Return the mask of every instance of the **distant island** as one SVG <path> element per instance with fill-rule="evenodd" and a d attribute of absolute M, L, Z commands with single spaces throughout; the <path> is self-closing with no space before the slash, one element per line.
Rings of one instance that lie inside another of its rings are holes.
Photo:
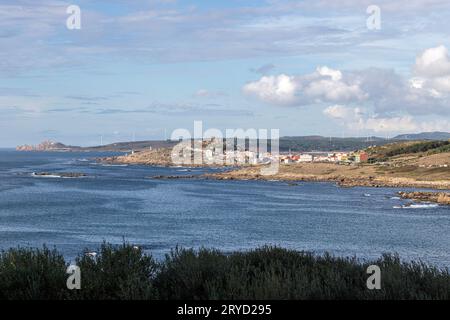
<path fill-rule="evenodd" d="M 37 145 L 28 145 L 28 144 L 17 146 L 16 149 L 18 151 L 70 151 L 74 149 L 80 147 L 67 146 L 59 142 L 55 142 L 50 140 L 47 140 Z"/>
<path fill-rule="evenodd" d="M 450 140 L 450 133 L 444 132 L 421 132 L 423 133 L 413 134 L 405 134 L 399 135 L 393 138 L 395 140 Z"/>

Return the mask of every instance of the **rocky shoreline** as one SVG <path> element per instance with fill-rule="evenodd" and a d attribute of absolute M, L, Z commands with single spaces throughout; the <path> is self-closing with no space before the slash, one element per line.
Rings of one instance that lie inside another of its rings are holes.
<path fill-rule="evenodd" d="M 359 169 L 338 168 L 335 172 L 331 172 L 330 165 L 322 172 L 302 172 L 283 172 L 283 170 L 276 174 L 269 176 L 261 175 L 255 169 L 249 168 L 244 168 L 218 173 L 208 174 L 204 175 L 209 178 L 213 178 L 219 180 L 276 180 L 290 182 L 297 181 L 320 182 L 333 182 L 342 187 L 354 187 L 358 186 L 371 187 L 390 187 L 401 188 L 405 187 L 422 188 L 428 188 L 440 190 L 450 190 L 450 179 L 434 180 L 422 180 L 404 177 L 380 175 L 362 172 L 352 172 Z"/>
<path fill-rule="evenodd" d="M 232 175 L 226 175 L 219 173 L 221 174 L 209 174 L 203 175 L 207 178 L 218 180 L 257 180 L 266 181 L 275 180 L 289 182 L 303 181 L 308 182 L 334 182 L 341 187 L 371 187 L 376 188 L 387 187 L 398 188 L 402 187 L 429 188 L 440 190 L 445 190 L 450 189 L 450 186 L 442 185 L 438 182 L 437 183 L 424 181 L 410 181 L 406 180 L 400 181 L 398 179 L 393 181 L 385 180 L 382 181 L 371 178 L 366 178 L 350 179 L 346 178 L 326 179 L 318 177 L 274 177 L 270 178 L 258 176 L 244 176 L 236 177 Z"/>
<path fill-rule="evenodd" d="M 412 200 L 416 202 L 431 202 L 446 205 L 450 205 L 450 193 L 444 192 L 400 192 L 398 193 L 402 199 L 407 199 Z"/>
<path fill-rule="evenodd" d="M 402 167 L 369 164 L 353 165 L 345 165 L 330 163 L 296 163 L 286 165 L 280 164 L 278 172 L 269 176 L 261 174 L 262 165 L 245 165 L 219 173 L 205 174 L 199 177 L 203 178 L 221 180 L 277 180 L 289 182 L 301 181 L 320 182 L 334 182 L 340 186 L 345 187 L 365 186 L 370 187 L 426 188 L 444 190 L 450 190 L 450 168 L 421 167 L 417 165 L 407 165 Z M 97 159 L 102 163 L 117 164 L 162 166 L 169 167 L 173 166 L 170 155 L 171 149 L 148 150 L 127 155 Z M 209 167 L 205 164 L 198 165 L 189 164 L 189 167 Z M 174 180 L 179 177 L 169 177 Z"/>

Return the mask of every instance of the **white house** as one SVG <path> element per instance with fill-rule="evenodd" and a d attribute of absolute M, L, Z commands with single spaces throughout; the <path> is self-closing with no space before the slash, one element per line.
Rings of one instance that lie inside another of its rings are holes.
<path fill-rule="evenodd" d="M 309 154 L 301 154 L 299 160 L 297 161 L 302 162 L 312 162 L 313 160 L 313 156 Z"/>

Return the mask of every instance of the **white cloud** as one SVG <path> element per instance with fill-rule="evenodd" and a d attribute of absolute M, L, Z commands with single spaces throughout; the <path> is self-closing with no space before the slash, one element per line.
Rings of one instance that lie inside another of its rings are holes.
<path fill-rule="evenodd" d="M 200 89 L 196 92 L 194 93 L 194 97 L 201 98 L 213 98 L 222 97 L 227 95 L 225 92 L 221 91 L 212 91 L 205 89 Z"/>
<path fill-rule="evenodd" d="M 358 83 L 343 79 L 342 71 L 332 69 L 325 66 L 323 67 L 318 67 L 315 72 L 306 75 L 294 76 L 283 74 L 276 76 L 265 76 L 256 81 L 248 83 L 243 87 L 243 92 L 247 95 L 255 97 L 266 103 L 277 105 L 301 105 L 313 103 L 328 102 L 347 102 L 353 100 L 364 100 L 367 96 L 361 89 Z"/>
<path fill-rule="evenodd" d="M 402 117 L 384 118 L 379 118 L 375 117 L 366 119 L 360 121 L 360 129 L 369 130 L 378 133 L 395 133 L 422 132 L 448 131 L 450 127 L 450 121 L 444 119 L 440 120 L 419 120 L 414 118 L 410 116 L 400 116 Z"/>
<path fill-rule="evenodd" d="M 417 57 L 415 67 L 415 72 L 418 76 L 428 78 L 432 78 L 446 76 L 450 76 L 450 59 L 448 51 L 445 46 L 442 45 L 437 47 L 428 49 L 423 52 Z"/>
<path fill-rule="evenodd" d="M 411 78 L 409 81 L 411 88 L 416 89 L 422 89 L 424 85 L 425 81 L 423 78 L 422 78 L 414 77 L 416 78 Z"/>
<path fill-rule="evenodd" d="M 305 93 L 307 96 L 320 102 L 344 102 L 354 100 L 363 100 L 366 96 L 362 91 L 357 84 L 346 84 L 345 82 L 334 80 L 327 80 L 323 79 L 323 80 L 312 81 L 305 89 Z"/>
<path fill-rule="evenodd" d="M 299 83 L 294 77 L 283 74 L 276 76 L 264 76 L 258 81 L 247 83 L 243 88 L 243 92 L 248 95 L 254 96 L 263 101 L 269 103 L 279 105 L 291 105 L 297 102 L 296 92 L 301 88 Z"/>
<path fill-rule="evenodd" d="M 330 76 L 333 81 L 338 81 L 342 79 L 342 72 L 338 70 L 336 70 L 329 68 L 326 66 L 321 66 L 323 67 L 319 67 L 316 69 L 317 73 L 323 76 Z"/>
<path fill-rule="evenodd" d="M 326 107 L 323 112 L 326 116 L 337 121 L 349 129 L 357 131 L 368 131 L 376 133 L 402 133 L 422 131 L 447 131 L 450 127 L 450 121 L 443 119 L 438 121 L 434 120 L 420 121 L 409 115 L 389 117 L 381 117 L 377 115 L 370 115 L 360 108 L 356 108 L 339 105 Z"/>
<path fill-rule="evenodd" d="M 360 119 L 362 114 L 360 108 L 349 108 L 342 105 L 332 105 L 334 106 L 330 106 L 323 111 L 324 114 L 329 117 L 334 119 L 355 121 Z"/>
<path fill-rule="evenodd" d="M 445 98 L 450 92 L 450 57 L 447 48 L 443 45 L 428 49 L 423 52 L 417 57 L 415 66 L 414 68 L 416 76 L 410 80 L 411 89 L 415 89 L 414 94 L 428 96 L 434 98 Z"/>
<path fill-rule="evenodd" d="M 380 133 L 403 132 L 415 132 L 419 127 L 417 123 L 413 119 L 411 116 L 401 116 L 403 117 L 383 118 L 376 118 L 376 117 L 365 119 L 361 119 L 359 124 L 361 129 L 369 130 L 375 132 Z"/>

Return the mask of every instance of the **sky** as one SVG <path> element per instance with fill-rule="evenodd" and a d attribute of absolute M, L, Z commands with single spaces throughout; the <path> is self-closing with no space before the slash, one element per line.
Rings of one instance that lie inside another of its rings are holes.
<path fill-rule="evenodd" d="M 391 137 L 397 134 L 430 131 L 450 131 L 450 9 L 448 0 L 318 0 L 312 1 L 270 0 L 230 0 L 224 1 L 202 0 L 75 0 L 71 1 L 47 0 L 0 0 L 0 147 L 13 147 L 19 144 L 34 144 L 49 139 L 73 145 L 89 146 L 120 141 L 165 139 L 176 129 L 183 128 L 193 131 L 194 121 L 203 121 L 203 129 L 280 129 L 280 135 L 371 136 Z M 80 15 L 67 10 L 72 4 L 80 8 Z"/>

